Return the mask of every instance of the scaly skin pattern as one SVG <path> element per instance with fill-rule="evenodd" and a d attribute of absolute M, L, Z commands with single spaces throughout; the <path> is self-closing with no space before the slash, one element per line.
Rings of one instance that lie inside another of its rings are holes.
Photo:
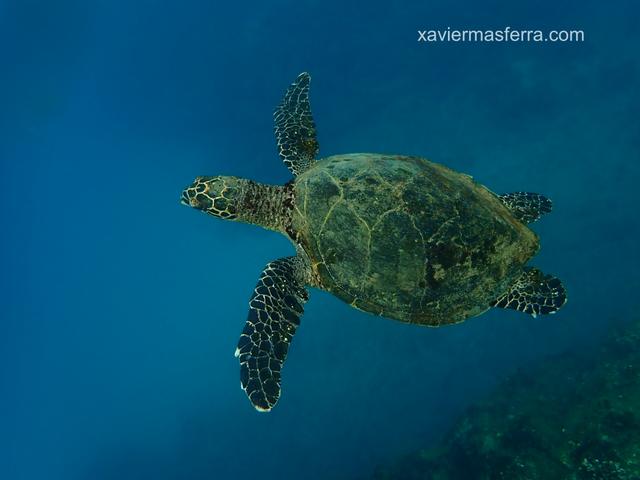
<path fill-rule="evenodd" d="M 210 176 L 200 176 L 195 179 L 192 185 L 186 188 L 182 193 L 182 202 L 195 208 L 197 208 L 211 215 L 224 219 L 233 220 L 237 218 L 237 204 L 236 199 L 241 187 L 246 181 L 234 177 Z"/>
<path fill-rule="evenodd" d="M 291 183 L 281 186 L 261 184 L 250 180 L 229 176 L 201 176 L 196 178 L 194 182 L 182 192 L 182 202 L 206 213 L 223 219 L 240 221 L 261 226 L 268 229 L 290 234 L 290 223 L 293 200 L 293 188 Z"/>
<path fill-rule="evenodd" d="M 433 326 L 458 322 L 481 313 L 516 280 L 525 264 L 539 249 L 538 237 L 523 224 L 514 218 L 497 196 L 467 176 L 421 158 L 372 154 L 335 155 L 321 160 L 297 178 L 293 186 L 294 199 L 289 236 L 307 253 L 318 285 L 359 309 L 401 321 Z"/>

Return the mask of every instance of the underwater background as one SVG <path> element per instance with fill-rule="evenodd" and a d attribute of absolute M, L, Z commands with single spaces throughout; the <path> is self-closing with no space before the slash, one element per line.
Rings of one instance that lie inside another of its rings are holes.
<path fill-rule="evenodd" d="M 640 75 L 637 1 L 502 2 L 497 0 L 408 2 L 271 1 L 267 2 L 6 0 L 0 2 L 0 255 L 0 478 L 7 479 L 362 479 L 408 452 L 435 445 L 464 410 L 490 393 L 505 378 L 558 352 L 594 345 L 613 325 L 637 318 L 639 284 Z M 532 227 L 541 237 L 542 249 L 532 264 L 563 279 L 570 301 L 558 315 L 534 318 L 513 311 L 495 310 L 461 324 L 435 329 L 407 325 L 359 312 L 326 293 L 313 289 L 283 372 L 283 396 L 271 414 L 256 413 L 239 387 L 239 365 L 233 354 L 246 317 L 249 296 L 265 263 L 294 252 L 285 237 L 253 226 L 217 220 L 180 205 L 179 192 L 198 175 L 232 175 L 283 185 L 291 176 L 277 156 L 271 114 L 285 90 L 302 70 L 312 73 L 311 101 L 322 156 L 355 151 L 420 155 L 470 175 L 495 192 L 532 191 L 551 197 L 555 209 Z M 502 29 L 582 29 L 586 40 L 580 43 L 418 43 L 418 29 Z"/>

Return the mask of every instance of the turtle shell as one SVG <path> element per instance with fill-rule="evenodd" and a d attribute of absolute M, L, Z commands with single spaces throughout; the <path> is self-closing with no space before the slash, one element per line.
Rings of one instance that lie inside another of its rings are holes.
<path fill-rule="evenodd" d="M 407 322 L 436 326 L 460 321 L 483 312 L 521 274 L 523 265 L 538 251 L 538 237 L 523 224 L 514 218 L 496 195 L 467 176 L 421 158 L 372 154 L 335 155 L 321 160 L 297 178 L 294 185 L 294 213 L 291 224 L 298 241 L 309 257 L 319 286 L 359 309 Z"/>

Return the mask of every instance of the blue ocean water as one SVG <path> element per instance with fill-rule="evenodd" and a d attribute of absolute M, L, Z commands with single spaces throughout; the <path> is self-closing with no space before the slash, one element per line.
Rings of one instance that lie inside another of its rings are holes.
<path fill-rule="evenodd" d="M 515 369 L 562 350 L 596 341 L 610 325 L 637 315 L 639 222 L 637 213 L 640 148 L 637 2 L 475 2 L 257 2 L 57 1 L 0 1 L 0 211 L 2 222 L 0 284 L 0 479 L 86 479 L 367 478 L 376 466 L 417 447 L 429 445 L 446 431 L 458 414 Z M 234 350 L 246 316 L 248 298 L 265 263 L 294 252 L 286 238 L 256 227 L 213 219 L 180 205 L 179 193 L 197 175 L 234 175 L 280 185 L 291 178 L 275 152 L 271 113 L 288 84 L 303 70 L 313 74 L 311 99 L 322 155 L 365 151 L 420 155 L 470 174 L 496 192 L 525 190 L 544 193 L 554 200 L 554 211 L 534 226 L 544 245 L 533 264 L 563 279 L 571 300 L 558 315 L 535 319 L 510 311 L 492 311 L 459 325 L 436 329 L 405 325 L 356 311 L 326 293 L 313 290 L 283 373 L 283 397 L 271 414 L 257 414 L 242 393 Z M 526 29 L 583 29 L 584 43 L 419 43 L 417 30 L 456 28 L 502 29 L 507 26 Z"/>

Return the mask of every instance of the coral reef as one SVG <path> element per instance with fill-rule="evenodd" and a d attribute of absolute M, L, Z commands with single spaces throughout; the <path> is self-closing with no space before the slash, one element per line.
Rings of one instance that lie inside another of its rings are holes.
<path fill-rule="evenodd" d="M 373 477 L 377 480 L 412 480 L 419 479 L 440 480 L 507 479 L 511 480 L 556 479 L 579 480 L 640 480 L 640 320 L 612 333 L 603 343 L 595 347 L 554 357 L 528 372 L 519 372 L 503 383 L 482 403 L 469 409 L 437 447 L 412 453 L 388 467 L 378 469 Z"/>

